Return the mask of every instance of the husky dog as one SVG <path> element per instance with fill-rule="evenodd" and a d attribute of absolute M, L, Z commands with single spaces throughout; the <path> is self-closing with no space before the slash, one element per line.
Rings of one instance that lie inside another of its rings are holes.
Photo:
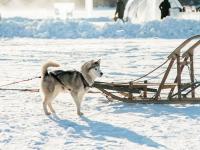
<path fill-rule="evenodd" d="M 100 60 L 96 61 L 92 60 L 83 64 L 81 68 L 81 72 L 73 70 L 74 71 L 69 71 L 57 70 L 52 72 L 48 72 L 48 68 L 51 67 L 57 67 L 61 66 L 57 63 L 50 61 L 46 63 L 42 66 L 41 85 L 41 90 L 40 90 L 43 94 L 43 108 L 46 115 L 50 115 L 50 113 L 47 109 L 47 105 L 48 106 L 51 112 L 55 114 L 55 111 L 52 106 L 51 103 L 59 93 L 65 91 L 69 91 L 72 97 L 73 98 L 77 108 L 77 113 L 79 116 L 84 114 L 80 111 L 81 103 L 82 101 L 84 96 L 92 85 L 93 85 L 94 81 L 97 77 L 101 77 L 103 74 L 100 69 Z"/>

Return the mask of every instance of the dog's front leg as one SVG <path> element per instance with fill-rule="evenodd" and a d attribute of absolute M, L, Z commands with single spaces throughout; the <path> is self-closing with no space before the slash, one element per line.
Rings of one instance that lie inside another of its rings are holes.
<path fill-rule="evenodd" d="M 73 92 L 72 90 L 71 94 L 75 102 L 77 109 L 77 114 L 80 116 L 84 114 L 80 111 L 81 107 L 81 103 L 83 98 L 83 94 L 77 93 L 79 92 Z"/>
<path fill-rule="evenodd" d="M 55 113 L 55 111 L 52 106 L 50 101 L 48 104 L 48 105 L 52 113 Z"/>

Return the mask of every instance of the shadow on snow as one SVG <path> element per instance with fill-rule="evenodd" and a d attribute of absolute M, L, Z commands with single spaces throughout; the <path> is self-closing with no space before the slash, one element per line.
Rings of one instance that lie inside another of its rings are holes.
<path fill-rule="evenodd" d="M 199 104 L 191 105 L 171 105 L 167 104 L 163 105 L 159 104 L 135 104 L 121 103 L 122 102 L 118 103 L 111 104 L 108 106 L 111 106 L 114 111 L 110 113 L 125 113 L 129 112 L 136 113 L 140 113 L 145 115 L 148 117 L 159 117 L 164 115 L 167 116 L 173 116 L 175 115 L 180 116 L 184 116 L 193 119 L 200 118 L 200 106 Z"/>
<path fill-rule="evenodd" d="M 106 140 L 106 137 L 112 137 L 122 139 L 127 139 L 128 141 L 142 145 L 146 145 L 150 147 L 158 148 L 163 147 L 165 148 L 166 147 L 154 141 L 148 137 L 146 137 L 128 129 L 123 127 L 118 127 L 108 123 L 90 120 L 89 118 L 83 116 L 82 115 L 81 120 L 87 123 L 87 125 L 81 125 L 76 123 L 69 120 L 66 120 L 60 119 L 56 114 L 52 116 L 49 116 L 50 119 L 55 122 L 61 127 L 65 129 L 67 129 L 70 127 L 72 127 L 75 131 L 74 135 L 75 134 L 82 136 L 80 137 L 93 138 L 100 140 Z M 92 137 L 88 137 L 88 135 L 85 135 L 85 132 L 88 131 Z"/>

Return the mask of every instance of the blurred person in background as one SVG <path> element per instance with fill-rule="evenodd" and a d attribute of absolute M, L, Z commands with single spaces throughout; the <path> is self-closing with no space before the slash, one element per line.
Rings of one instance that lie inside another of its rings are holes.
<path fill-rule="evenodd" d="M 165 1 L 161 2 L 161 5 L 160 3 L 159 7 L 161 11 L 161 19 L 162 19 L 170 15 L 169 8 L 170 10 L 171 6 L 168 0 L 163 0 Z"/>
<path fill-rule="evenodd" d="M 117 21 L 117 19 L 120 19 L 124 22 L 123 18 L 124 16 L 125 5 L 123 1 L 124 0 L 117 0 L 117 5 L 115 14 L 114 21 Z"/>

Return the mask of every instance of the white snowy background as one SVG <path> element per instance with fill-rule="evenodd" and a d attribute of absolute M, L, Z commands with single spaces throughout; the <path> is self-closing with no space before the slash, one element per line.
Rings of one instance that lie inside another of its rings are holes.
<path fill-rule="evenodd" d="M 147 150 L 151 149 L 158 150 L 198 150 L 200 145 L 200 105 L 154 105 L 128 104 L 116 101 L 110 102 L 101 94 L 87 94 L 83 102 L 82 109 L 84 116 L 79 118 L 76 114 L 76 109 L 73 101 L 69 94 L 62 94 L 57 97 L 53 103 L 57 115 L 45 116 L 42 107 L 42 100 L 39 93 L 31 92 L 7 91 L 0 90 L 0 150 L 16 150 L 21 149 L 25 150 L 32 149 L 43 150 L 82 149 L 87 150 L 100 149 L 134 149 Z M 40 68 L 42 63 L 49 59 L 57 60 L 62 65 L 61 69 L 75 69 L 79 70 L 81 65 L 88 60 L 101 58 L 102 62 L 101 66 L 104 76 L 98 81 L 130 81 L 145 74 L 166 60 L 167 56 L 185 39 L 200 33 L 200 20 L 167 18 L 162 21 L 155 21 L 138 24 L 114 22 L 108 17 L 63 20 L 47 19 L 28 19 L 17 17 L 13 18 L 4 18 L 0 22 L 0 85 L 6 84 L 15 81 L 19 81 L 40 75 Z M 4 87 L 5 88 L 39 88 L 39 78 L 31 81 Z M 198 47 L 195 51 L 195 75 L 198 80 L 200 77 L 200 55 Z M 166 69 L 166 65 L 162 68 L 146 79 L 150 79 Z M 189 79 L 187 68 L 183 72 L 183 80 L 187 82 Z M 173 69 L 168 82 L 172 82 L 175 75 L 175 69 Z M 159 82 L 163 76 L 161 76 L 152 81 Z"/>

